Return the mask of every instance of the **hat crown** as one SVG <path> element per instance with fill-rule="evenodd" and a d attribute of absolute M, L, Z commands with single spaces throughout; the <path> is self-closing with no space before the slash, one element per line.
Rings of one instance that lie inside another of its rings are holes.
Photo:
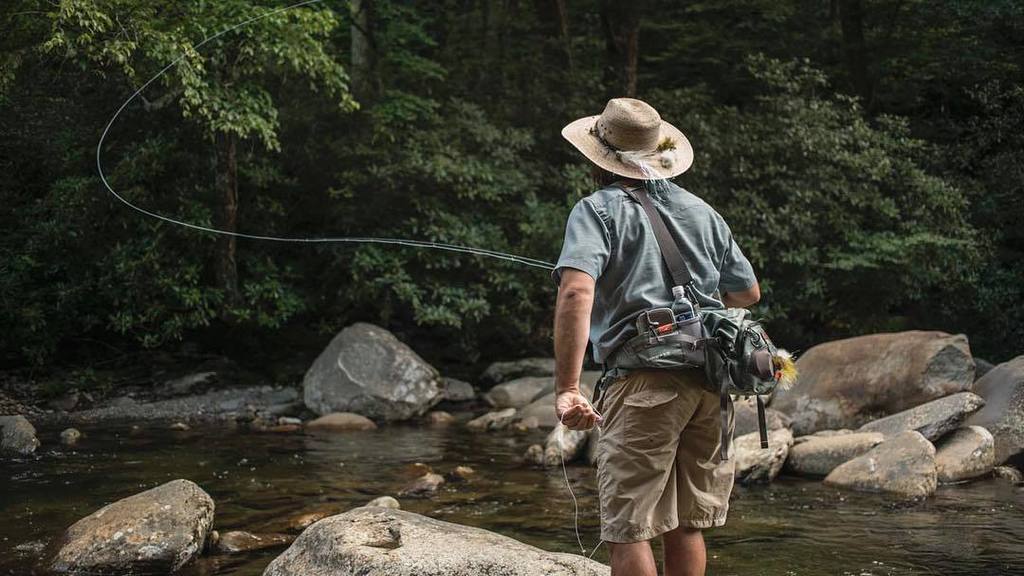
<path fill-rule="evenodd" d="M 604 110 L 596 122 L 595 129 L 597 136 L 616 149 L 622 151 L 648 151 L 656 149 L 660 140 L 662 120 L 658 112 L 650 105 L 640 100 L 629 98 L 617 98 L 609 100 Z"/>

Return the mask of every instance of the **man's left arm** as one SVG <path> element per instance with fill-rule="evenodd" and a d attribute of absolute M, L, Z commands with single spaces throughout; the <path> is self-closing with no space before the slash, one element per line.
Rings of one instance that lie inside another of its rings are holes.
<path fill-rule="evenodd" d="M 559 419 L 570 429 L 585 430 L 594 426 L 598 419 L 597 414 L 580 392 L 580 377 L 589 339 L 590 319 L 594 296 L 595 280 L 588 273 L 572 268 L 566 268 L 562 271 L 556 304 L 554 328 L 556 409 Z"/>

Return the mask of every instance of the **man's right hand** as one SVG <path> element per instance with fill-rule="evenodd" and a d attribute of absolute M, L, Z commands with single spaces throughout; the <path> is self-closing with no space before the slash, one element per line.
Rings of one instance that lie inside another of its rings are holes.
<path fill-rule="evenodd" d="M 557 394 L 555 404 L 556 413 L 561 423 L 571 430 L 588 430 L 600 421 L 600 417 L 583 395 L 573 391 L 568 391 Z"/>

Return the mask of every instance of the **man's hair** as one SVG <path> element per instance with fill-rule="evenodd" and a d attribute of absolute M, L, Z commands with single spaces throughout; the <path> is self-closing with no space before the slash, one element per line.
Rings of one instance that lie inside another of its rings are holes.
<path fill-rule="evenodd" d="M 600 187 L 609 186 L 615 182 L 623 179 L 623 177 L 615 174 L 596 165 L 597 164 L 591 164 L 591 177 L 595 186 Z"/>

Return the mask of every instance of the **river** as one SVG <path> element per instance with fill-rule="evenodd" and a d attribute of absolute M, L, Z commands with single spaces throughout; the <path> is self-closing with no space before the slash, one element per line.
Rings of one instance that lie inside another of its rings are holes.
<path fill-rule="evenodd" d="M 401 425 L 373 431 L 335 434 L 263 433 L 214 427 L 175 432 L 160 427 L 83 429 L 87 437 L 75 448 L 64 448 L 55 441 L 59 430 L 40 430 L 43 447 L 31 459 L 0 462 L 0 574 L 29 574 L 68 525 L 107 503 L 176 478 L 193 479 L 216 500 L 215 530 L 259 530 L 290 514 L 326 506 L 348 509 L 380 495 L 394 495 L 411 480 L 409 463 L 424 462 L 443 474 L 457 465 L 469 465 L 477 471 L 473 481 L 447 484 L 433 499 L 402 499 L 403 508 L 453 522 L 482 527 L 551 550 L 578 552 L 573 526 L 573 509 L 560 468 L 546 471 L 521 465 L 520 459 L 528 444 L 543 440 L 543 434 L 514 435 L 472 434 L 459 425 L 441 429 Z M 920 504 L 894 505 L 875 495 L 842 493 L 812 481 L 782 477 L 770 486 L 736 488 L 727 527 L 708 531 L 709 574 L 753 576 L 849 575 L 853 576 L 918 575 L 970 576 L 1024 574 L 1024 489 L 999 480 L 984 480 L 964 486 L 940 487 L 935 496 Z M 240 557 L 211 556 L 186 571 L 190 575 L 258 575 L 279 549 Z M 584 544 L 595 544 L 598 523 L 593 472 L 588 466 L 572 465 L 567 471 L 580 499 Z M 608 561 L 603 546 L 595 557 Z"/>

